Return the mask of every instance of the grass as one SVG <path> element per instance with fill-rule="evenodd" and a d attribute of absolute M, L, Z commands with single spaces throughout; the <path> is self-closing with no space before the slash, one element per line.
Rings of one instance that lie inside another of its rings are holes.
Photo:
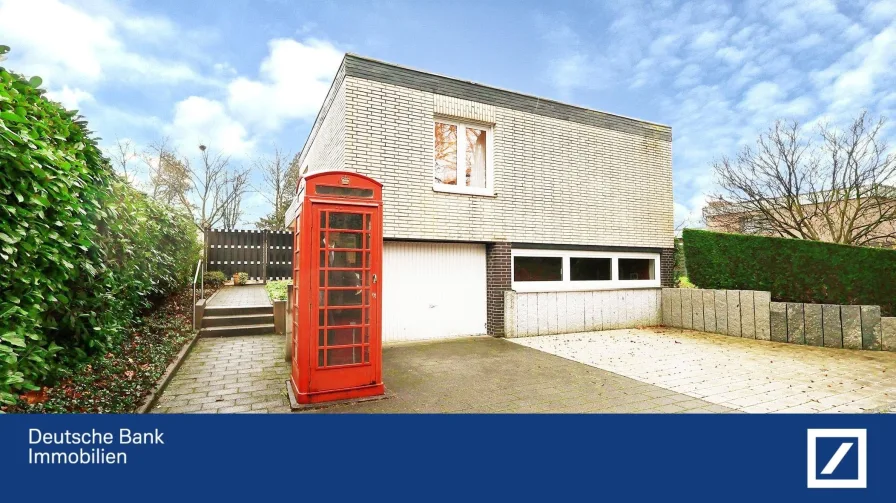
<path fill-rule="evenodd" d="M 689 280 L 687 276 L 681 276 L 678 281 L 678 285 L 676 285 L 680 288 L 696 288 L 696 286 L 691 282 Z"/>
<path fill-rule="evenodd" d="M 280 280 L 276 281 L 268 281 L 265 287 L 272 302 L 282 300 L 287 300 L 287 288 L 290 283 L 291 285 L 291 280 Z"/>

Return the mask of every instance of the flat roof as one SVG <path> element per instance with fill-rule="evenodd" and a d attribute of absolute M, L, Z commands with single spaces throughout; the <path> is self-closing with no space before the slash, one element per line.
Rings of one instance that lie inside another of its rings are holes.
<path fill-rule="evenodd" d="M 415 69 L 347 52 L 344 58 L 345 75 L 414 89 L 497 106 L 535 114 L 638 135 L 659 140 L 671 141 L 671 127 L 666 125 L 564 103 L 555 100 L 544 98 Z"/>

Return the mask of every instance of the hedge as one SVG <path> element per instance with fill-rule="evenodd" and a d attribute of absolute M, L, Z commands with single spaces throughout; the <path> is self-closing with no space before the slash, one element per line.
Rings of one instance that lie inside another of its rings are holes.
<path fill-rule="evenodd" d="M 896 315 L 896 250 L 851 246 L 804 240 L 720 233 L 690 229 L 685 229 L 683 235 L 689 279 L 700 288 L 715 289 L 737 289 L 770 291 L 774 300 L 788 302 L 880 305 L 885 315 Z"/>
<path fill-rule="evenodd" d="M 185 215 L 152 200 L 117 177 L 81 117 L 46 99 L 37 77 L 27 80 L 0 67 L 0 260 L 0 402 L 13 403 L 17 394 L 64 375 L 71 362 L 120 342 L 125 327 L 150 303 L 186 285 L 198 257 L 199 247 L 195 231 Z"/>

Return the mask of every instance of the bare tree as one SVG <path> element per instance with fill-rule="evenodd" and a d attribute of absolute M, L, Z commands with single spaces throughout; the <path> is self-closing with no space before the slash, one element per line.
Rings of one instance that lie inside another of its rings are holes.
<path fill-rule="evenodd" d="M 169 205 L 179 205 L 190 187 L 187 163 L 179 157 L 175 149 L 170 146 L 167 137 L 152 143 L 144 153 L 143 158 L 149 174 L 148 181 L 148 192 L 152 197 Z"/>
<path fill-rule="evenodd" d="M 292 157 L 279 149 L 275 148 L 272 156 L 258 159 L 254 162 L 254 168 L 262 173 L 264 186 L 258 191 L 268 202 L 273 209 L 267 216 L 260 218 L 256 225 L 259 229 L 278 230 L 286 230 L 285 221 L 286 212 L 291 204 L 300 175 L 298 156 Z"/>
<path fill-rule="evenodd" d="M 220 152 L 213 154 L 210 148 L 204 145 L 199 145 L 200 155 L 199 162 L 195 165 L 187 159 L 182 159 L 187 174 L 188 190 L 179 195 L 180 202 L 190 213 L 194 222 L 200 230 L 222 224 L 226 210 L 230 212 L 229 221 L 237 223 L 241 216 L 241 210 L 238 204 L 234 206 L 234 200 L 242 197 L 247 188 L 248 170 L 230 170 L 229 166 L 230 158 Z"/>
<path fill-rule="evenodd" d="M 109 155 L 116 171 L 126 182 L 137 187 L 137 163 L 135 162 L 139 157 L 135 146 L 131 140 L 118 138 L 116 142 L 115 146 L 109 150 Z"/>
<path fill-rule="evenodd" d="M 231 230 L 237 228 L 243 215 L 242 202 L 243 195 L 249 190 L 248 177 L 248 171 L 232 173 L 224 183 L 224 193 L 228 195 L 222 209 L 222 214 L 221 223 L 224 229 Z"/>
<path fill-rule="evenodd" d="M 743 232 L 866 246 L 889 244 L 896 240 L 896 157 L 890 152 L 881 134 L 886 119 L 873 120 L 864 111 L 846 128 L 841 130 L 826 124 L 819 126 L 815 140 L 807 136 L 797 122 L 778 121 L 758 139 L 755 147 L 746 147 L 733 159 L 723 157 L 713 165 L 721 190 L 715 195 L 706 212 L 706 218 L 739 220 Z"/>

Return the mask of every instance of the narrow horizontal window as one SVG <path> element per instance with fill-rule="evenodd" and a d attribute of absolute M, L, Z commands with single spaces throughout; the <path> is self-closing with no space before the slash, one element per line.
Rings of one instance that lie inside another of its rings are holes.
<path fill-rule="evenodd" d="M 655 280 L 655 259 L 633 258 L 619 258 L 618 262 L 619 280 Z"/>
<path fill-rule="evenodd" d="M 315 187 L 315 194 L 320 195 L 328 195 L 340 197 L 371 198 L 374 196 L 374 191 L 370 189 L 333 186 L 320 185 Z"/>
<path fill-rule="evenodd" d="M 607 258 L 575 257 L 570 257 L 570 281 L 608 281 L 612 280 L 612 258 Z"/>
<path fill-rule="evenodd" d="M 514 281 L 562 281 L 563 277 L 563 261 L 562 257 L 536 257 L 518 256 L 514 258 Z"/>

